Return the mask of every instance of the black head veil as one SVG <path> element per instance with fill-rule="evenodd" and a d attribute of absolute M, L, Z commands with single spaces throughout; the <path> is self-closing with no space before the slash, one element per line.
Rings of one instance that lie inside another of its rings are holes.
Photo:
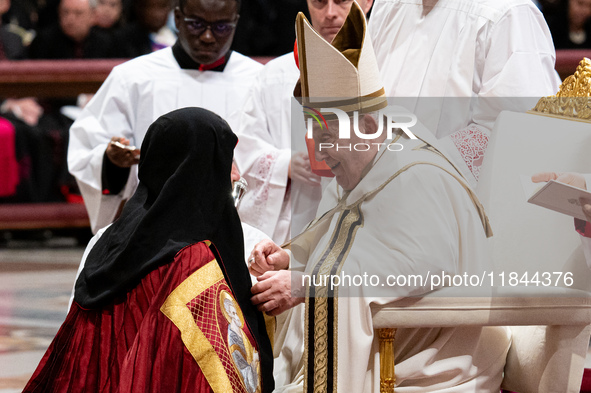
<path fill-rule="evenodd" d="M 272 368 L 272 351 L 266 333 L 263 317 L 250 302 L 250 277 L 244 259 L 243 236 L 239 217 L 233 203 L 230 177 L 233 153 L 237 138 L 225 121 L 214 113 L 201 108 L 183 108 L 162 116 L 151 125 L 142 144 L 139 168 L 139 184 L 137 190 L 126 204 L 119 219 L 108 228 L 90 252 L 75 287 L 75 301 L 84 308 L 99 308 L 138 284 L 141 279 L 158 266 L 172 262 L 177 252 L 187 245 L 209 239 L 218 250 L 225 277 L 233 290 L 247 322 L 261 350 L 261 368 L 266 392 L 270 381 L 265 376 Z"/>

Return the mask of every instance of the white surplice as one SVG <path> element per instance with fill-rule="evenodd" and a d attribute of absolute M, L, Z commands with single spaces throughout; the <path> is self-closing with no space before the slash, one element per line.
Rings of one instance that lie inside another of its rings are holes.
<path fill-rule="evenodd" d="M 293 151 L 305 151 L 303 116 L 300 123 L 301 127 L 292 130 L 292 109 L 293 91 L 300 74 L 292 52 L 270 61 L 256 78 L 242 111 L 238 112 L 240 128 L 237 133 L 239 140 L 235 153 L 235 160 L 242 175 L 249 183 L 249 192 L 245 194 L 239 209 L 241 219 L 269 235 L 276 243 L 281 244 L 293 235 L 297 235 L 315 216 L 321 193 L 321 187 L 305 185 L 295 181 L 288 182 L 288 169 Z M 300 130 L 301 136 L 295 135 Z"/>
<path fill-rule="evenodd" d="M 486 236 L 477 201 L 459 174 L 446 159 L 420 141 L 412 141 L 404 137 L 397 141 L 404 145 L 404 151 L 378 153 L 370 170 L 350 193 L 346 193 L 333 181 L 325 191 L 318 210 L 320 218 L 290 244 L 291 265 L 296 271 L 300 265 L 307 274 L 315 270 L 354 277 L 377 276 L 385 284 L 388 276 L 405 277 L 420 275 L 425 278 L 430 274 L 479 274 L 487 268 Z M 428 282 L 418 285 L 364 285 L 339 289 L 333 306 L 322 307 L 321 288 L 315 287 L 316 299 L 307 301 L 305 314 L 300 307 L 284 313 L 294 328 L 284 339 L 282 351 L 292 357 L 290 370 L 292 384 L 277 387 L 277 392 L 302 392 L 304 375 L 300 352 L 301 342 L 307 339 L 308 363 L 319 361 L 314 367 L 323 370 L 323 359 L 333 359 L 325 371 L 334 370 L 333 386 L 334 392 L 375 393 L 380 392 L 378 349 L 372 325 L 371 305 L 388 303 L 398 298 L 426 293 L 431 290 Z M 396 392 L 498 392 L 510 339 L 510 333 L 502 327 L 398 329 L 395 336 Z M 417 127 L 412 130 L 426 141 L 435 144 L 426 129 Z"/>
<path fill-rule="evenodd" d="M 260 64 L 236 52 L 232 53 L 223 71 L 201 71 L 190 69 L 181 69 L 169 47 L 148 55 L 142 56 L 115 67 L 99 90 L 70 129 L 70 140 L 68 150 L 68 165 L 70 173 L 76 178 L 87 208 L 93 233 L 112 222 L 122 202 L 130 197 L 137 187 L 137 166 L 132 166 L 126 187 L 118 195 L 103 195 L 101 181 L 103 157 L 108 143 L 113 136 L 129 138 L 131 144 L 140 147 L 149 126 L 160 116 L 176 109 L 194 106 L 211 110 L 225 119 L 241 108 L 246 94 L 255 76 L 263 68 Z M 234 130 L 238 126 L 230 123 Z"/>
<path fill-rule="evenodd" d="M 556 94 L 560 81 L 554 69 L 555 53 L 551 35 L 543 16 L 531 0 L 376 0 L 369 23 L 368 29 L 371 36 L 387 97 L 462 97 L 467 99 L 454 102 L 448 100 L 414 101 L 410 99 L 407 108 L 417 114 L 441 141 L 442 145 L 470 182 L 475 185 L 490 131 L 498 114 L 503 110 L 524 111 L 531 109 L 538 97 Z M 533 101 L 514 97 L 534 97 Z M 472 102 L 468 98 L 479 98 Z"/>

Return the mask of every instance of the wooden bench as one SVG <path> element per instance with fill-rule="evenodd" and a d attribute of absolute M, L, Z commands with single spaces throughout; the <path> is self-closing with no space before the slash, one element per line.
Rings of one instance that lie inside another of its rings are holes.
<path fill-rule="evenodd" d="M 74 97 L 82 93 L 95 93 L 111 71 L 113 67 L 126 61 L 128 59 L 102 59 L 98 60 L 35 60 L 13 61 L 0 61 L 0 97 Z M 253 59 L 265 65 L 272 57 L 257 57 Z"/>
<path fill-rule="evenodd" d="M 20 61 L 0 61 L 0 97 L 75 97 L 79 94 L 96 92 L 114 66 L 123 63 L 124 59 L 116 60 L 72 60 L 54 61 L 42 60 Z M 22 204 L 0 204 L 0 230 L 23 230 L 77 228 L 90 228 L 90 222 L 84 205 L 75 203 L 24 203 Z"/>
<path fill-rule="evenodd" d="M 25 230 L 47 228 L 55 229 L 70 228 L 85 228 L 89 227 L 89 221 L 85 206 L 78 203 L 25 203 L 21 204 L 0 204 L 0 230 Z"/>

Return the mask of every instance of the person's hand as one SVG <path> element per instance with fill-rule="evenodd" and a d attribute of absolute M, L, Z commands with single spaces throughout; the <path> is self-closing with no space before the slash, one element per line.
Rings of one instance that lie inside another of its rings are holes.
<path fill-rule="evenodd" d="M 38 124 L 39 120 L 43 113 L 43 109 L 34 98 L 28 97 L 27 98 L 17 99 L 8 99 L 4 101 L 1 108 L 3 112 L 11 112 L 14 116 L 23 121 L 28 125 L 35 126 Z"/>
<path fill-rule="evenodd" d="M 139 158 L 140 150 L 138 149 L 132 150 L 126 149 L 110 142 L 107 147 L 106 152 L 107 156 L 112 163 L 119 167 L 128 168 L 135 164 L 139 164 Z M 112 137 L 111 142 L 116 142 L 129 147 L 130 141 L 123 137 Z"/>
<path fill-rule="evenodd" d="M 94 96 L 94 94 L 79 94 L 77 98 L 77 106 L 80 108 L 84 108 L 88 103 Z"/>
<path fill-rule="evenodd" d="M 534 174 L 531 178 L 534 183 L 547 182 L 553 180 L 586 190 L 586 183 L 585 179 L 581 174 L 572 172 L 543 172 Z"/>
<path fill-rule="evenodd" d="M 554 180 L 579 188 L 587 190 L 585 178 L 581 174 L 572 172 L 543 172 L 532 175 L 532 181 L 535 183 L 542 182 L 546 182 L 550 180 Z M 591 222 L 591 200 L 582 199 L 579 201 L 582 208 L 583 212 L 586 217 L 586 221 Z"/>
<path fill-rule="evenodd" d="M 288 253 L 269 239 L 266 239 L 256 244 L 249 257 L 248 262 L 249 271 L 253 276 L 258 277 L 269 271 L 288 269 L 290 258 Z"/>
<path fill-rule="evenodd" d="M 278 271 L 269 271 L 256 278 L 259 282 L 252 287 L 251 291 L 254 295 L 251 299 L 252 303 L 256 306 L 259 311 L 264 312 L 271 316 L 275 316 L 303 302 L 304 300 L 304 294 L 302 288 L 292 290 L 292 274 L 300 276 L 298 273 L 284 270 Z"/>
<path fill-rule="evenodd" d="M 591 200 L 589 200 L 581 198 L 580 201 L 584 215 L 586 216 L 586 220 L 587 222 L 591 222 Z"/>
<path fill-rule="evenodd" d="M 320 177 L 312 172 L 308 154 L 303 152 L 298 152 L 293 154 L 288 170 L 288 176 L 292 181 L 297 182 L 301 182 L 308 185 L 314 186 L 320 184 Z"/>

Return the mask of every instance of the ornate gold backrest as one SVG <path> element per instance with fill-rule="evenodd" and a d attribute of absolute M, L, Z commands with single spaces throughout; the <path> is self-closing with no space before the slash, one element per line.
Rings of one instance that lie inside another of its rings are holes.
<path fill-rule="evenodd" d="M 555 96 L 542 97 L 534 108 L 529 113 L 555 117 L 568 118 L 572 120 L 591 122 L 591 60 L 584 58 L 579 64 L 575 73 L 564 80 Z"/>

